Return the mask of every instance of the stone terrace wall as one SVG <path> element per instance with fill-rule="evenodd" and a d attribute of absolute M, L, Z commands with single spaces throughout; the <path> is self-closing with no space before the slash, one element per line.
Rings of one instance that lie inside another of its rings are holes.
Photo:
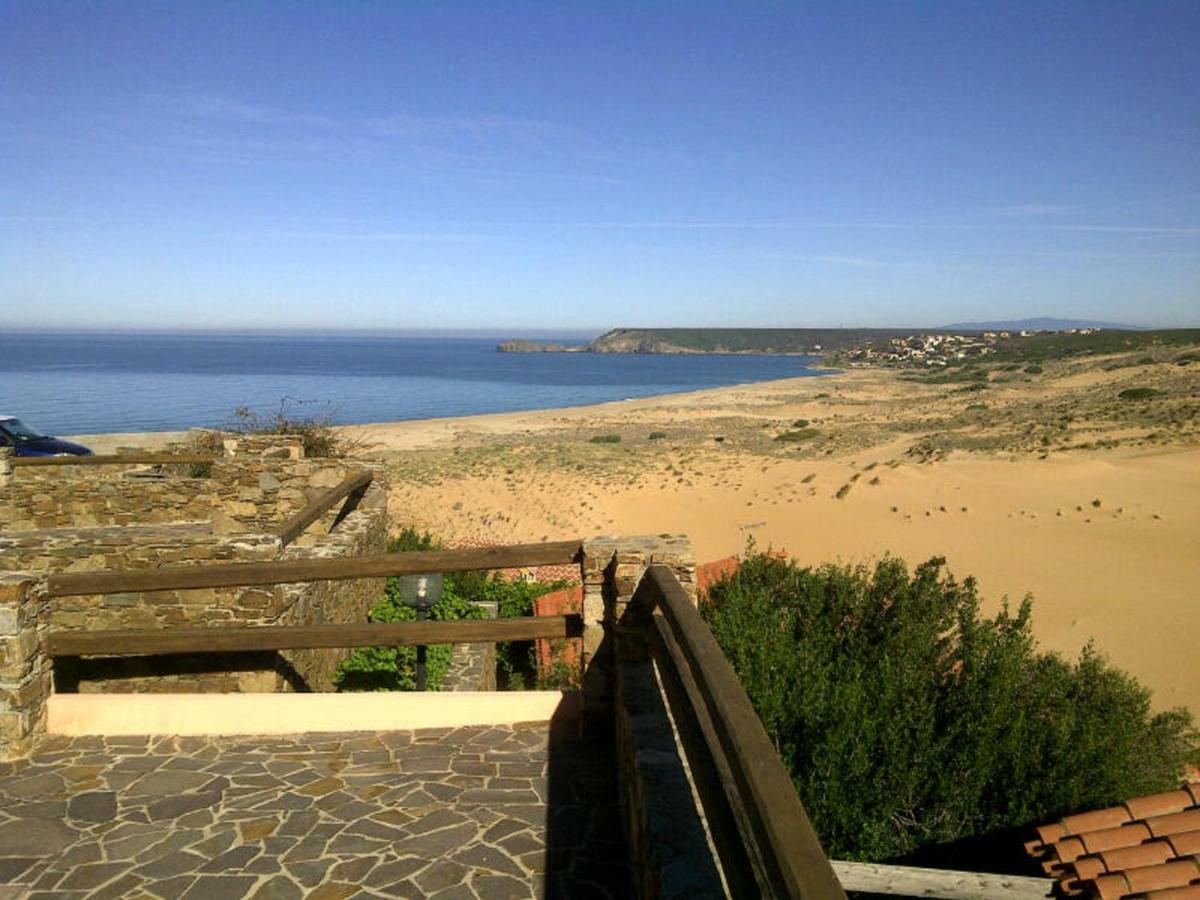
<path fill-rule="evenodd" d="M 183 466 L 166 466 L 162 478 L 132 478 L 124 466 L 14 467 L 0 474 L 0 570 L 41 576 L 49 572 L 154 568 L 162 565 L 339 557 L 385 552 L 387 531 L 385 474 L 379 464 L 347 459 L 302 459 L 297 441 L 275 437 L 224 438 L 221 458 L 205 477 L 188 477 Z M 384 588 L 383 579 L 55 598 L 46 603 L 38 627 L 60 630 L 88 630 L 361 622 Z M 346 651 L 320 650 L 283 654 L 194 655 L 83 661 L 69 679 L 81 691 L 224 691 L 331 690 L 334 670 Z M 360 468 L 372 468 L 377 476 L 355 509 L 330 531 L 341 506 L 340 502 L 286 549 L 272 531 L 314 496 Z"/>
<path fill-rule="evenodd" d="M 247 446 L 248 439 L 226 441 L 225 454 L 202 476 L 191 474 L 197 470 L 187 465 L 167 465 L 162 467 L 107 465 L 99 466 L 17 467 L 0 479 L 0 531 L 107 525 L 140 525 L 186 521 L 210 521 L 217 532 L 269 531 L 304 506 L 312 493 L 336 485 L 353 470 L 376 467 L 352 459 L 305 459 L 289 455 L 291 445 L 274 443 L 263 453 L 260 439 Z"/>
<path fill-rule="evenodd" d="M 365 622 L 371 606 L 385 594 L 386 578 L 333 581 L 278 586 L 282 607 L 276 619 L 275 624 L 325 624 Z M 291 545 L 283 553 L 281 559 L 330 558 L 385 553 L 388 536 L 388 524 L 386 514 L 386 491 L 374 488 L 382 502 L 360 507 L 345 518 L 336 529 L 311 545 Z M 286 651 L 280 655 L 298 679 L 281 677 L 277 690 L 303 689 L 314 691 L 334 691 L 333 676 L 338 665 L 352 651 L 339 649 Z"/>

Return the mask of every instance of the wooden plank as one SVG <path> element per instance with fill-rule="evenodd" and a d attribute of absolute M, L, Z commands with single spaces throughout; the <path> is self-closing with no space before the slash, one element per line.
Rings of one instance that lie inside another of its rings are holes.
<path fill-rule="evenodd" d="M 834 860 L 831 864 L 843 887 L 850 891 L 916 897 L 943 898 L 947 900 L 1042 900 L 1051 894 L 1055 883 L 1052 879 L 889 865 Z"/>
<path fill-rule="evenodd" d="M 284 546 L 288 545 L 307 529 L 311 524 L 321 517 L 339 501 L 348 496 L 357 493 L 359 499 L 373 480 L 373 473 L 368 470 L 360 470 L 350 474 L 337 485 L 323 492 L 281 525 L 276 532 Z"/>
<path fill-rule="evenodd" d="M 50 596 L 66 596 L 276 584 L 524 567 L 578 563 L 581 544 L 579 540 L 439 551 L 422 551 L 328 559 L 311 559 L 176 566 L 112 571 L 103 570 L 53 574 L 47 577 L 47 591 Z"/>
<path fill-rule="evenodd" d="M 669 568 L 658 564 L 650 566 L 645 575 L 677 640 L 708 711 L 717 738 L 730 767 L 735 789 L 749 820 L 750 832 L 747 836 L 758 846 L 755 855 L 764 868 L 759 875 L 769 897 L 845 899 L 845 894 L 832 869 L 787 772 L 736 675 L 708 627 Z"/>
<path fill-rule="evenodd" d="M 58 631 L 48 633 L 43 640 L 44 651 L 51 657 L 108 656 L 146 656 L 182 653 L 209 653 L 473 643 L 576 637 L 582 636 L 582 619 L 577 615 L 443 621 L 222 628 L 203 627 L 97 631 Z"/>
<path fill-rule="evenodd" d="M 79 466 L 164 464 L 211 464 L 218 460 L 210 455 L 154 453 L 131 453 L 126 454 L 79 456 L 25 457 L 13 457 L 9 460 L 14 467 L 46 467 Z"/>

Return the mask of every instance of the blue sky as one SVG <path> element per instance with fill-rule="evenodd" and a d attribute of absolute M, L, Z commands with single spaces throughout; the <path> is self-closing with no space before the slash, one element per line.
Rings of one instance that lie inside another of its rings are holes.
<path fill-rule="evenodd" d="M 1200 324 L 1200 7 L 1195 2 L 718 4 L 296 3 L 23 3 L 0 0 L 0 326 L 419 328 L 602 328 L 619 325 L 933 325 L 972 319 L 1059 315 L 1171 326 Z"/>

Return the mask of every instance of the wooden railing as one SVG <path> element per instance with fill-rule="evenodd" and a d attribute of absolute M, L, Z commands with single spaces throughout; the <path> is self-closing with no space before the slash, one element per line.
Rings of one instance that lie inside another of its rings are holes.
<path fill-rule="evenodd" d="M 298 537 L 314 522 L 319 519 L 337 503 L 345 498 L 345 502 L 333 523 L 334 527 L 356 508 L 373 480 L 373 473 L 368 470 L 360 470 L 349 475 L 341 482 L 313 499 L 277 529 L 276 533 L 285 547 Z"/>
<path fill-rule="evenodd" d="M 730 891 L 735 896 L 845 900 L 845 895 L 803 807 L 790 778 L 738 678 L 694 604 L 669 568 L 653 564 L 640 582 L 629 607 L 641 616 L 646 636 L 664 682 L 667 697 Z"/>
<path fill-rule="evenodd" d="M 192 627 L 164 629 L 50 632 L 44 639 L 43 646 L 47 655 L 54 658 L 88 656 L 147 656 L 173 654 L 247 652 L 312 649 L 335 649 L 380 646 L 455 644 L 577 637 L 582 636 L 582 619 L 576 615 L 447 621 L 418 621 L 386 623 L 270 626 L 235 628 Z"/>
<path fill-rule="evenodd" d="M 64 596 L 265 585 L 483 570 L 566 564 L 580 561 L 581 541 L 565 541 L 441 551 L 419 551 L 344 558 L 291 560 L 178 566 L 114 571 L 90 571 L 51 574 L 47 579 L 48 596 Z"/>
<path fill-rule="evenodd" d="M 216 462 L 217 458 L 210 455 L 194 454 L 139 453 L 92 455 L 84 456 L 10 457 L 10 464 L 14 467 L 41 467 L 86 466 L 132 464 L 138 465 L 149 464 L 186 464 L 193 465 L 210 464 Z"/>

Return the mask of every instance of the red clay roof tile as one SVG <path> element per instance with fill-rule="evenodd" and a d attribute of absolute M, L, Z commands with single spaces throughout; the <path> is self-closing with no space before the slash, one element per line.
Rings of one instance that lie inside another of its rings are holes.
<path fill-rule="evenodd" d="M 1145 823 L 1155 837 L 1160 837 L 1188 831 L 1200 830 L 1200 808 L 1193 808 L 1182 812 L 1158 816 L 1147 819 Z"/>
<path fill-rule="evenodd" d="M 1092 882 L 1096 895 L 1102 900 L 1118 900 L 1128 894 L 1147 892 L 1161 889 L 1185 886 L 1200 878 L 1200 861 L 1192 857 L 1181 859 L 1161 864 L 1124 870 L 1119 873 L 1101 876 Z"/>
<path fill-rule="evenodd" d="M 1129 812 L 1131 820 L 1137 820 L 1182 811 L 1194 805 L 1195 801 L 1190 791 L 1186 789 L 1180 789 L 1175 791 L 1167 792 L 1133 799 L 1126 802 L 1125 807 Z"/>
<path fill-rule="evenodd" d="M 1128 810 L 1123 805 L 1065 817 L 1060 821 L 1069 834 L 1081 834 L 1106 829 L 1114 828 L 1133 820 Z"/>
<path fill-rule="evenodd" d="M 1065 817 L 1037 828 L 1037 839 L 1026 843 L 1026 849 L 1058 883 L 1059 893 L 1067 895 L 1083 894 L 1101 900 L 1131 900 L 1136 897 L 1151 900 L 1200 900 L 1200 783 L 1187 782 L 1178 790 L 1131 799 L 1122 805 Z"/>
<path fill-rule="evenodd" d="M 1134 900 L 1200 900 L 1200 884 L 1194 884 L 1185 886 L 1153 891 L 1138 895 L 1133 895 Z"/>

